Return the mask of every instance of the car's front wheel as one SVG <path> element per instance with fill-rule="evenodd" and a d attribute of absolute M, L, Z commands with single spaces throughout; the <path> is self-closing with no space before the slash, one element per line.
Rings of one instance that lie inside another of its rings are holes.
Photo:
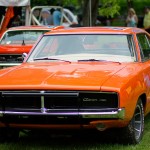
<path fill-rule="evenodd" d="M 14 141 L 18 140 L 19 136 L 19 129 L 13 128 L 3 127 L 5 128 L 0 128 L 0 142 L 9 141 Z"/>
<path fill-rule="evenodd" d="M 137 104 L 135 110 L 132 120 L 130 122 L 127 127 L 123 128 L 122 132 L 123 131 L 124 133 L 120 136 L 124 136 L 123 137 L 126 143 L 127 142 L 129 144 L 136 144 L 140 142 L 142 138 L 144 129 L 144 112 L 143 105 L 141 99 L 139 99 Z"/>

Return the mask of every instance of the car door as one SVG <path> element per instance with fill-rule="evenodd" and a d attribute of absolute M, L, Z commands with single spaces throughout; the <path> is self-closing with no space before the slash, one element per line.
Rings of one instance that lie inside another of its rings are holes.
<path fill-rule="evenodd" d="M 142 34 L 137 34 L 138 43 L 139 43 L 141 57 L 143 65 L 143 70 L 144 70 L 143 74 L 144 76 L 144 80 L 148 89 L 147 92 L 148 90 L 147 95 L 147 110 L 146 110 L 147 112 L 150 111 L 150 36 L 145 33 L 140 33 Z"/>

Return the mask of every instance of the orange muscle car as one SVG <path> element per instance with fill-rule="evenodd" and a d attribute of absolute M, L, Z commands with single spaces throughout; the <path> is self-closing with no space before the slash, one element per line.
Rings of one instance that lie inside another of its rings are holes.
<path fill-rule="evenodd" d="M 4 33 L 1 38 L 0 43 L 0 66 L 1 68 L 6 67 L 17 65 L 21 65 L 19 64 L 22 63 L 23 59 L 22 58 L 22 54 L 24 53 L 28 53 L 32 47 L 35 43 L 38 38 L 39 37 L 44 33 L 51 30 L 53 27 L 54 26 L 49 27 L 43 26 L 21 26 L 19 27 L 14 27 L 10 28 L 5 32 Z"/>
<path fill-rule="evenodd" d="M 56 129 L 60 128 L 67 129 L 78 129 L 82 128 L 87 129 L 96 129 L 100 131 L 110 128 L 117 128 L 122 138 L 129 143 L 136 144 L 140 142 L 142 138 L 144 129 L 144 118 L 150 111 L 150 37 L 148 33 L 143 30 L 138 28 L 120 27 L 82 27 L 78 28 L 72 28 L 57 30 L 45 33 L 42 37 L 32 49 L 21 65 L 3 69 L 0 70 L 0 127 L 4 132 L 6 128 L 15 131 L 20 129 L 41 128 L 47 128 Z"/>

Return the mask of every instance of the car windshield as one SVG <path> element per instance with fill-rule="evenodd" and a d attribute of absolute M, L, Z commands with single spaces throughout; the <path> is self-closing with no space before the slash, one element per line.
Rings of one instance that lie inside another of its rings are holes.
<path fill-rule="evenodd" d="M 0 42 L 1 45 L 27 45 L 34 44 L 38 38 L 39 36 L 48 31 L 49 30 L 20 30 L 18 31 L 9 31 L 5 33 Z"/>
<path fill-rule="evenodd" d="M 130 35 L 116 35 L 110 34 L 109 35 L 99 34 L 85 35 L 81 34 L 83 35 L 45 35 L 34 49 L 29 57 L 27 61 L 29 62 L 38 61 L 58 61 L 62 60 L 71 61 L 105 61 L 124 62 L 132 62 L 136 61 L 134 50 L 134 46 L 132 36 Z"/>

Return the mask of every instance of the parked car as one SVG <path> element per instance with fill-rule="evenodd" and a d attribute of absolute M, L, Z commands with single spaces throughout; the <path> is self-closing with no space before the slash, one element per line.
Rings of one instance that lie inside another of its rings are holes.
<path fill-rule="evenodd" d="M 144 129 L 144 117 L 150 112 L 150 100 L 149 102 L 150 93 L 150 37 L 148 33 L 143 30 L 138 28 L 120 27 L 81 27 L 77 28 L 73 28 L 57 30 L 45 33 L 30 52 L 24 61 L 21 65 L 3 69 L 0 70 L 0 126 L 2 131 L 7 130 L 10 134 L 15 129 L 46 128 L 61 128 L 65 129 L 72 128 L 79 128 L 88 129 L 93 128 L 102 131 L 111 128 L 117 128 L 121 138 L 131 144 L 136 144 L 140 142 L 142 138 Z M 8 135 L 5 131 L 1 136 Z"/>
<path fill-rule="evenodd" d="M 13 27 L 8 29 L 2 36 L 0 40 L 0 68 L 2 68 L 16 65 L 20 65 L 22 62 L 23 61 L 22 56 L 23 53 L 28 53 L 37 40 L 42 34 L 46 32 L 51 31 L 54 26 L 21 26 L 19 27 Z"/>

